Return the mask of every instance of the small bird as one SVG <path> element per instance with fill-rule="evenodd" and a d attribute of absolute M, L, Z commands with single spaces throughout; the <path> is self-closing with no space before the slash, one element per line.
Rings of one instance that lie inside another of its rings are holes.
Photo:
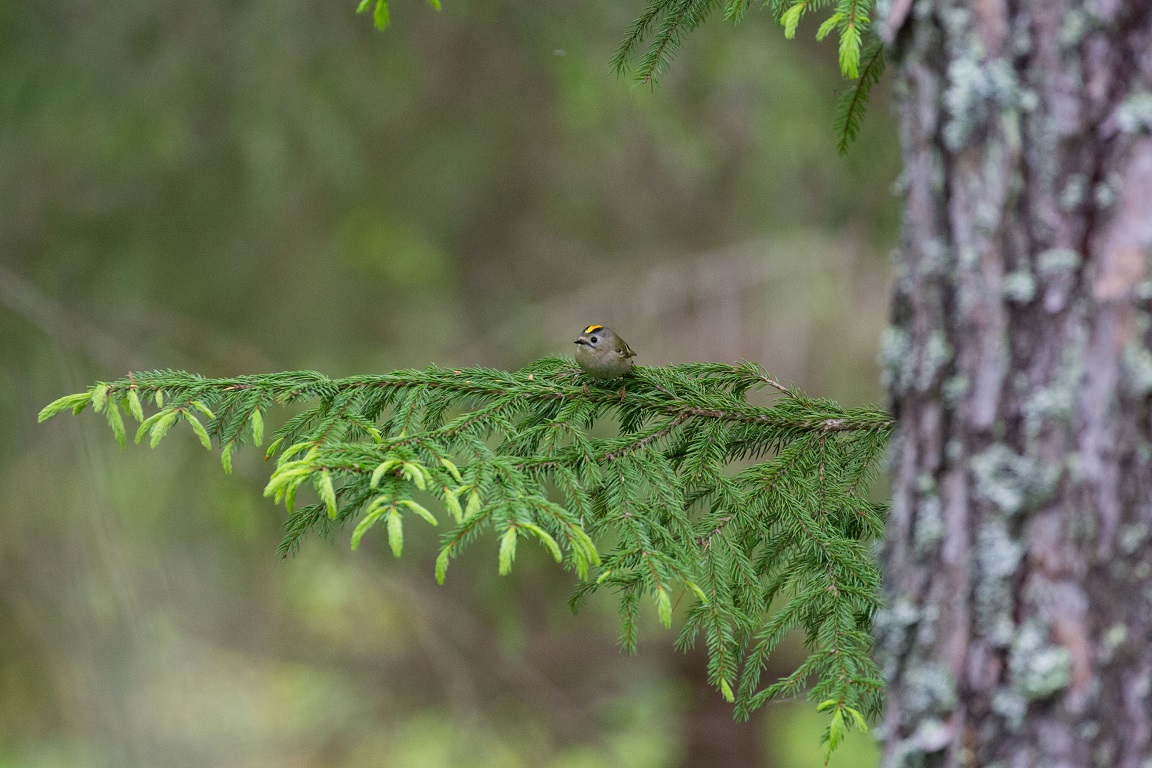
<path fill-rule="evenodd" d="M 619 378 L 628 372 L 633 366 L 632 359 L 636 354 L 625 341 L 609 328 L 599 325 L 591 325 L 586 327 L 581 335 L 574 343 L 578 345 L 575 354 L 576 361 L 585 372 L 596 379 L 607 380 Z"/>

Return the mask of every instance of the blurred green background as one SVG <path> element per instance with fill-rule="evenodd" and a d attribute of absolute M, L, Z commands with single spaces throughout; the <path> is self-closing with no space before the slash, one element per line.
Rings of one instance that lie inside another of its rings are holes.
<path fill-rule="evenodd" d="M 718 18 L 691 36 L 658 88 L 637 87 L 609 72 L 608 60 L 640 4 L 449 0 L 438 14 L 416 0 L 392 2 L 393 26 L 381 34 L 348 3 L 284 0 L 93 3 L 0 2 L 0 504 L 0 766 L 586 766 L 821 765 L 817 739 L 823 721 L 807 703 L 773 705 L 743 725 L 705 681 L 702 656 L 677 654 L 653 615 L 634 658 L 617 651 L 614 604 L 606 594 L 574 617 L 564 605 L 574 577 L 527 549 L 509 577 L 497 577 L 495 541 L 478 542 L 437 587 L 432 574 L 437 532 L 412 526 L 402 561 L 371 535 L 359 551 L 313 539 L 286 561 L 275 556 L 284 511 L 260 495 L 269 470 L 256 451 L 242 451 L 229 478 L 186 430 L 156 448 L 118 450 L 102 419 L 88 414 L 35 426 L 35 413 L 50 400 L 135 369 L 180 368 L 215 375 L 307 368 L 335 376 L 430 364 L 517 367 L 546 354 L 570 354 L 572 338 L 592 321 L 616 326 L 649 365 L 696 359 L 758 361 L 782 379 L 853 405 L 880 399 L 875 355 L 885 318 L 897 205 L 889 191 L 899 165 L 892 123 L 880 92 L 851 155 L 836 157 L 831 122 L 838 81 L 834 45 L 785 40 L 766 12 L 733 29 Z M 872 744 L 858 735 L 833 757 L 832 766 L 872 765 Z"/>

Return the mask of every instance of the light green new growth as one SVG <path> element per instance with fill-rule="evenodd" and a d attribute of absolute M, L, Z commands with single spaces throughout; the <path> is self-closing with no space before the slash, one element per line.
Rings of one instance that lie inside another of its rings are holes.
<path fill-rule="evenodd" d="M 369 8 L 373 8 L 373 21 L 376 29 L 382 31 L 389 25 L 391 18 L 388 4 L 388 0 L 360 0 L 356 13 L 361 14 L 367 12 Z M 427 3 L 434 9 L 438 11 L 441 9 L 441 0 L 427 0 Z"/>
<path fill-rule="evenodd" d="M 610 386 L 588 380 L 569 359 L 549 357 L 515 373 L 486 369 L 430 369 L 333 380 L 309 371 L 212 379 L 177 371 L 143 372 L 56 400 L 39 414 L 42 421 L 68 408 L 77 414 L 89 405 L 106 416 L 119 442 L 125 441 L 124 414 L 140 422 L 134 439 L 156 445 L 178 421 L 186 421 L 204 444 L 221 448 L 226 471 L 241 443 L 262 441 L 265 411 L 276 405 L 305 402 L 310 406 L 281 425 L 265 455 L 278 457 L 264 493 L 289 510 L 281 553 L 291 552 L 309 530 L 325 535 L 350 528 L 353 549 L 380 523 L 394 555 L 402 554 L 404 522 L 416 517 L 431 525 L 448 524 L 434 571 L 442 582 L 452 558 L 487 529 L 496 534 L 498 572 L 509 573 L 522 539 L 540 545 L 581 579 L 570 601 L 574 608 L 593 591 L 607 587 L 620 596 L 622 646 L 636 649 L 638 613 L 646 599 L 666 627 L 680 603 L 685 605 L 677 646 L 687 648 L 702 636 L 707 647 L 710 680 L 744 717 L 774 698 L 799 696 L 814 681 L 809 694 L 831 718 L 823 743 L 831 751 L 849 728 L 879 710 L 881 682 L 871 655 L 871 621 L 878 606 L 879 578 L 867 544 L 882 533 L 883 507 L 866 499 L 865 491 L 894 423 L 890 416 L 874 408 L 848 409 L 780 385 L 756 365 L 693 364 L 637 370 Z M 810 655 L 784 679 L 761 685 L 761 674 L 778 643 L 795 630 L 803 631 Z M 772 407 L 750 405 L 745 394 L 763 388 L 775 395 Z M 311 486 L 318 500 L 297 506 L 297 492 Z M 614 425 L 613 436 L 593 437 L 593 425 Z M 145 417 L 145 402 L 158 410 Z"/>

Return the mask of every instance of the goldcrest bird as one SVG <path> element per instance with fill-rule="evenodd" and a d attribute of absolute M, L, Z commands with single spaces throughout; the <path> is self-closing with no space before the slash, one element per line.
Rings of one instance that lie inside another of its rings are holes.
<path fill-rule="evenodd" d="M 608 328 L 600 325 L 589 325 L 575 342 L 577 346 L 574 359 L 584 371 L 596 379 L 609 380 L 621 377 L 633 367 L 632 359 L 636 354 L 625 341 Z"/>

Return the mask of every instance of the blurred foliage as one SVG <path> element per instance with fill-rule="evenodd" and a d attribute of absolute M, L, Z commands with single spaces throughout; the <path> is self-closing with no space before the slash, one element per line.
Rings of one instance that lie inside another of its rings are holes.
<path fill-rule="evenodd" d="M 845 161 L 828 152 L 832 108 L 812 96 L 837 90 L 840 73 L 810 41 L 785 42 L 770 17 L 697 30 L 655 92 L 615 78 L 607 63 L 637 9 L 616 5 L 455 1 L 434 14 L 422 3 L 392 3 L 393 25 L 382 35 L 345 8 L 296 0 L 185 4 L 134 1 L 117 4 L 0 3 L 0 429 L 9 438 L 0 445 L 0 692 L 0 765 L 39 766 L 334 766 L 440 764 L 447 753 L 460 765 L 673 765 L 690 755 L 684 722 L 722 722 L 731 709 L 701 689 L 671 647 L 672 637 L 653 626 L 635 659 L 616 654 L 611 604 L 595 601 L 575 619 L 562 606 L 572 582 L 528 550 L 512 576 L 500 578 L 486 556 L 460 560 L 468 575 L 436 588 L 429 568 L 437 538 L 414 528 L 404 543 L 416 555 L 399 564 L 371 540 L 356 553 L 320 546 L 284 562 L 272 556 L 283 517 L 260 499 L 263 470 L 258 457 L 237 456 L 235 477 L 224 480 L 192 440 L 159 456 L 139 450 L 111 459 L 102 426 L 69 421 L 34 430 L 35 412 L 47 400 L 128 370 L 178 366 L 218 376 L 305 367 L 338 376 L 436 362 L 511 367 L 568 348 L 578 329 L 596 320 L 623 329 L 644 364 L 747 357 L 811 391 L 853 403 L 876 399 L 875 351 L 887 302 L 885 251 L 894 231 L 896 146 L 885 110 L 875 109 Z M 773 708 L 740 734 L 775 733 L 784 721 Z M 851 740 L 831 764 L 855 765 Z M 776 749 L 763 752 L 763 764 L 786 764 Z"/>

